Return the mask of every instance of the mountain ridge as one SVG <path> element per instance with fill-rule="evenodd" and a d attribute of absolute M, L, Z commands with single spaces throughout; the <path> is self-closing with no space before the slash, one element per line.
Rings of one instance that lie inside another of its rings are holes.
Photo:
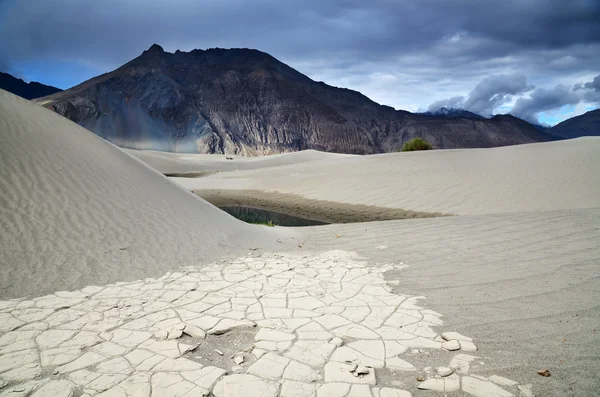
<path fill-rule="evenodd" d="M 578 116 L 568 119 L 554 126 L 547 131 L 550 133 L 560 137 L 569 139 L 584 136 L 600 136 L 600 109 L 595 109 Z"/>
<path fill-rule="evenodd" d="M 419 135 L 439 148 L 488 147 L 553 140 L 557 138 L 531 127 L 528 123 L 511 120 L 469 120 L 417 114 L 378 104 L 359 92 L 314 81 L 268 54 L 255 49 L 211 49 L 169 53 L 156 43 L 137 57 L 113 71 L 96 77 L 65 91 L 35 100 L 40 104 L 53 110 L 120 146 L 132 148 L 182 152 L 243 154 L 249 156 L 312 149 L 334 152 L 364 154 L 396 151 L 407 140 Z"/>
<path fill-rule="evenodd" d="M 50 86 L 34 81 L 28 83 L 8 73 L 0 72 L 0 88 L 26 99 L 33 99 L 53 94 L 57 92 L 61 92 L 62 90 L 56 87 Z"/>

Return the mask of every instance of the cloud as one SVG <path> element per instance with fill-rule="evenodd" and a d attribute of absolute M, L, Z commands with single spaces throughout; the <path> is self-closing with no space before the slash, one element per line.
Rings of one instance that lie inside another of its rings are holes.
<path fill-rule="evenodd" d="M 433 102 L 429 107 L 430 112 L 436 110 L 442 107 L 455 108 L 460 108 L 488 117 L 493 114 L 495 110 L 511 100 L 512 96 L 521 94 L 525 92 L 533 90 L 533 86 L 527 84 L 527 79 L 525 75 L 521 74 L 495 74 L 487 77 L 480 81 L 466 97 L 462 96 L 456 96 L 446 99 Z"/>
<path fill-rule="evenodd" d="M 467 96 L 456 96 L 446 99 L 436 101 L 429 105 L 428 110 L 433 111 L 442 107 L 453 108 L 461 108 L 487 117 L 499 111 L 507 112 L 530 122 L 538 124 L 540 113 L 555 111 L 569 105 L 575 110 L 575 105 L 584 104 L 600 104 L 600 75 L 594 77 L 592 81 L 566 85 L 560 84 L 550 88 L 537 88 L 528 84 L 526 76 L 519 74 L 506 75 L 506 74 L 488 76 L 480 81 Z M 506 104 L 516 98 L 515 104 L 511 107 Z"/>
<path fill-rule="evenodd" d="M 542 112 L 553 111 L 568 105 L 573 106 L 586 102 L 591 103 L 600 103 L 600 75 L 597 75 L 591 82 L 579 83 L 571 86 L 559 85 L 549 89 L 539 88 L 532 91 L 528 97 L 523 97 L 518 99 L 510 112 L 512 114 L 533 123 L 539 123 L 539 117 Z"/>
<path fill-rule="evenodd" d="M 435 111 L 443 107 L 450 109 L 451 108 L 464 108 L 465 96 L 455 96 L 450 98 L 436 101 L 429 105 L 428 110 L 431 111 Z"/>
<path fill-rule="evenodd" d="M 464 104 L 465 109 L 484 116 L 489 116 L 493 114 L 494 110 L 510 100 L 513 95 L 517 95 L 532 90 L 534 87 L 527 84 L 527 79 L 525 75 L 521 74 L 499 74 L 486 77 L 472 90 Z"/>
<path fill-rule="evenodd" d="M 594 77 L 593 81 L 579 84 L 578 83 L 574 88 L 578 90 L 583 89 L 591 89 L 597 92 L 600 92 L 600 75 Z"/>

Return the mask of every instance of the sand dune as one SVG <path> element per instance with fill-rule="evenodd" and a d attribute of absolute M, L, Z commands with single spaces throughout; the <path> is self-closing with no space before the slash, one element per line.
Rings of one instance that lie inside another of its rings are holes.
<path fill-rule="evenodd" d="M 244 170 L 259 169 L 287 165 L 292 165 L 323 160 L 332 160 L 355 156 L 332 153 L 321 152 L 312 150 L 257 157 L 245 157 L 233 155 L 227 155 L 186 154 L 166 152 L 147 151 L 128 149 L 122 149 L 126 152 L 140 159 L 154 168 L 165 174 L 174 173 L 215 172 Z"/>
<path fill-rule="evenodd" d="M 342 202 L 433 213 L 437 212 L 461 215 L 600 207 L 600 138 L 581 138 L 573 140 L 488 149 L 451 150 L 425 152 L 399 153 L 365 156 L 344 156 L 265 169 L 222 173 L 199 179 L 173 178 L 176 182 L 191 190 L 227 189 L 232 190 L 259 190 L 297 195 L 310 199 Z"/>
<path fill-rule="evenodd" d="M 6 92 L 0 90 L 0 230 L 0 297 L 16 297 L 82 287 L 88 285 L 157 275 L 186 264 L 195 264 L 241 250 L 259 242 L 271 241 L 268 230 L 243 224 L 176 185 L 138 160 L 65 118 Z"/>

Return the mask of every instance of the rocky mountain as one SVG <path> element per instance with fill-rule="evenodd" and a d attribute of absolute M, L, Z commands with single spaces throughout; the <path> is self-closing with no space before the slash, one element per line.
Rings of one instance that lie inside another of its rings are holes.
<path fill-rule="evenodd" d="M 61 89 L 36 82 L 32 82 L 28 83 L 7 73 L 0 72 L 0 88 L 26 99 L 33 99 L 53 94 L 62 91 Z"/>
<path fill-rule="evenodd" d="M 396 151 L 405 141 L 420 135 L 439 148 L 487 147 L 553 140 L 552 136 L 538 130 L 522 120 L 508 117 L 476 120 L 415 114 L 380 105 L 358 92 L 314 81 L 266 53 L 249 49 L 214 49 L 169 53 L 155 44 L 138 57 L 112 72 L 96 77 L 68 90 L 38 99 L 36 102 L 74 121 L 122 147 L 168 151 L 257 155 L 309 149 L 359 154 Z"/>
<path fill-rule="evenodd" d="M 436 116 L 442 116 L 450 118 L 458 118 L 475 119 L 480 120 L 485 118 L 481 116 L 463 109 L 443 107 L 437 110 L 422 113 L 422 114 Z"/>
<path fill-rule="evenodd" d="M 575 138 L 583 136 L 600 136 L 600 108 L 586 113 L 585 114 L 571 118 L 560 123 L 549 129 L 548 132 L 554 135 L 565 138 Z"/>

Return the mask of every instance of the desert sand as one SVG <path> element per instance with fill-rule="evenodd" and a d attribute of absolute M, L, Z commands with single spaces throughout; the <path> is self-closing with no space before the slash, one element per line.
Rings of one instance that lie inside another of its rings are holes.
<path fill-rule="evenodd" d="M 240 222 L 177 186 L 154 170 L 116 147 L 64 118 L 4 91 L 0 91 L 0 131 L 2 135 L 0 178 L 0 297 L 16 297 L 50 292 L 161 274 L 178 267 L 218 258 L 229 253 L 239 253 L 259 242 L 275 241 L 275 237 L 267 237 L 271 230 L 257 229 Z"/>
<path fill-rule="evenodd" d="M 600 203 L 600 156 L 600 138 L 590 137 L 564 141 L 488 149 L 451 150 L 358 156 L 337 155 L 331 158 L 317 158 L 312 161 L 259 169 L 244 169 L 246 162 L 233 160 L 227 165 L 238 163 L 237 172 L 222 172 L 202 178 L 172 178 L 178 183 L 190 190 L 226 190 L 231 191 L 258 190 L 290 194 L 304 198 L 432 213 L 467 215 L 598 207 Z M 217 156 L 210 169 L 217 172 L 221 156 Z M 291 161 L 299 153 L 281 156 Z M 185 162 L 195 171 L 200 170 L 191 166 L 192 162 Z"/>
<path fill-rule="evenodd" d="M 0 186 L 0 257 L 2 292 L 0 310 L 0 396 L 195 396 L 359 396 L 382 397 L 437 396 L 596 396 L 600 390 L 598 333 L 600 329 L 600 200 L 600 139 L 586 139 L 494 149 L 391 154 L 362 157 L 309 152 L 254 159 L 161 154 L 120 150 L 60 116 L 0 90 Z M 451 213 L 455 216 L 293 228 L 247 225 L 229 216 L 190 192 L 205 189 L 242 193 L 248 190 L 295 195 L 297 201 L 314 200 L 415 211 Z M 165 178 L 161 173 L 209 172 L 216 173 L 198 178 Z M 537 374 L 548 369 L 549 378 Z"/>

